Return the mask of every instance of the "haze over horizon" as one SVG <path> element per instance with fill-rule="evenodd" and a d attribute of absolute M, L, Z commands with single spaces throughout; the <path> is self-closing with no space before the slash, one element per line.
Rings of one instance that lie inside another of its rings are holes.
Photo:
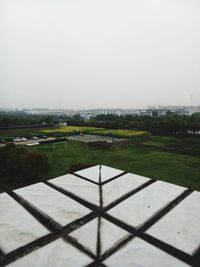
<path fill-rule="evenodd" d="M 40 107 L 74 109 L 111 108 L 142 108 L 152 105 L 191 105 L 191 94 L 193 105 L 200 105 L 200 15 L 200 0 L 194 0 L 104 0 L 100 1 L 94 0 L 67 0 L 1 0 L 0 7 L 0 108 L 27 108 Z"/>

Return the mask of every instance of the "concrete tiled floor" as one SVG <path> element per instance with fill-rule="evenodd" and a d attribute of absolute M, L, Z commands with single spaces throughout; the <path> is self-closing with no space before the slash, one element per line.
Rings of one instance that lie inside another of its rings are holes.
<path fill-rule="evenodd" d="M 12 192 L 5 189 L 6 193 L 0 193 L 0 266 L 20 267 L 35 266 L 39 267 L 46 266 L 59 267 L 63 266 L 76 267 L 83 266 L 122 267 L 169 267 L 200 266 L 200 253 L 198 249 L 200 245 L 200 193 L 190 191 L 186 188 L 136 175 L 105 166 L 99 165 L 77 172 L 73 175 L 65 175 L 50 180 L 46 183 L 39 183 L 16 190 Z"/>

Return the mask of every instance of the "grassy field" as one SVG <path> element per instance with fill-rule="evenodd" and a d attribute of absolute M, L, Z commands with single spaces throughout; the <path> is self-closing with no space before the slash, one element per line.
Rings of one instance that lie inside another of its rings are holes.
<path fill-rule="evenodd" d="M 63 134 L 70 135 L 74 133 L 75 132 L 79 132 L 91 134 L 107 136 L 110 135 L 117 137 L 127 138 L 131 138 L 137 136 L 146 135 L 150 133 L 143 131 L 126 130 L 122 129 L 108 129 L 92 127 L 82 126 L 65 126 L 63 127 L 55 128 L 51 129 L 47 129 L 40 131 L 44 134 L 49 134 L 47 135 L 56 134 Z"/>
<path fill-rule="evenodd" d="M 50 169 L 48 177 L 55 177 L 63 174 L 68 173 L 70 166 L 77 163 L 92 164 L 102 164 L 121 169 L 127 171 L 153 178 L 167 181 L 194 189 L 200 191 L 200 142 L 199 138 L 188 138 L 157 136 L 151 136 L 151 140 L 144 143 L 136 145 L 116 145 L 106 150 L 88 148 L 86 144 L 75 141 L 68 141 L 68 145 L 67 149 L 63 144 L 57 145 L 54 150 L 52 144 L 30 147 L 28 149 L 42 152 L 47 154 L 49 159 Z M 20 129 L 4 130 L 0 131 L 0 139 L 4 137 L 19 136 L 24 136 L 44 134 L 51 135 L 55 133 L 63 133 L 66 135 L 71 135 L 78 129 L 79 132 L 102 135 L 110 135 L 109 132 L 118 137 L 132 137 L 146 134 L 146 132 L 142 132 L 126 130 L 110 130 L 101 128 L 87 127 L 68 126 L 54 129 L 40 129 L 36 128 L 28 129 Z"/>
<path fill-rule="evenodd" d="M 150 141 L 146 142 L 145 144 L 150 146 L 161 147 L 161 148 L 175 143 L 175 142 L 179 142 L 180 139 L 178 138 L 173 137 L 157 136 L 152 136 Z"/>
<path fill-rule="evenodd" d="M 50 166 L 49 178 L 58 176 L 63 174 L 68 173 L 70 166 L 78 162 L 86 164 L 102 164 L 121 169 L 126 171 L 156 179 L 167 181 L 176 184 L 185 186 L 200 191 L 200 158 L 194 156 L 158 151 L 153 150 L 150 148 L 140 148 L 136 146 L 130 146 L 126 145 L 120 146 L 114 146 L 106 150 L 88 148 L 86 144 L 75 141 L 68 141 L 68 147 L 66 148 L 64 144 L 57 145 L 55 149 L 53 149 L 53 145 L 42 145 L 29 148 L 29 149 L 42 152 L 48 154 Z"/>

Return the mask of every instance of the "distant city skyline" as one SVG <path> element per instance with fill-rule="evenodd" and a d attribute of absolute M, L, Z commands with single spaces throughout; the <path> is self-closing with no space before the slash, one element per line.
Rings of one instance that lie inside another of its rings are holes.
<path fill-rule="evenodd" d="M 171 0 L 167 1 L 159 0 L 87 0 L 83 1 L 79 0 L 70 1 L 58 0 L 0 0 L 0 107 L 18 109 L 37 107 L 73 109 L 116 108 L 143 108 L 154 105 L 174 105 L 179 106 L 200 105 L 200 0 Z"/>

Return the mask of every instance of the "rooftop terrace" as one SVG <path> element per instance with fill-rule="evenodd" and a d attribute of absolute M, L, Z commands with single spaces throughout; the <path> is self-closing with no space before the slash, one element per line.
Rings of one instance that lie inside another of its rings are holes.
<path fill-rule="evenodd" d="M 0 195 L 0 266 L 19 267 L 45 267 L 67 266 L 71 267 L 96 266 L 107 267 L 173 267 L 200 266 L 200 192 L 188 190 L 187 188 L 151 179 L 102 165 L 96 166 L 49 180 L 11 191 L 5 188 Z"/>

